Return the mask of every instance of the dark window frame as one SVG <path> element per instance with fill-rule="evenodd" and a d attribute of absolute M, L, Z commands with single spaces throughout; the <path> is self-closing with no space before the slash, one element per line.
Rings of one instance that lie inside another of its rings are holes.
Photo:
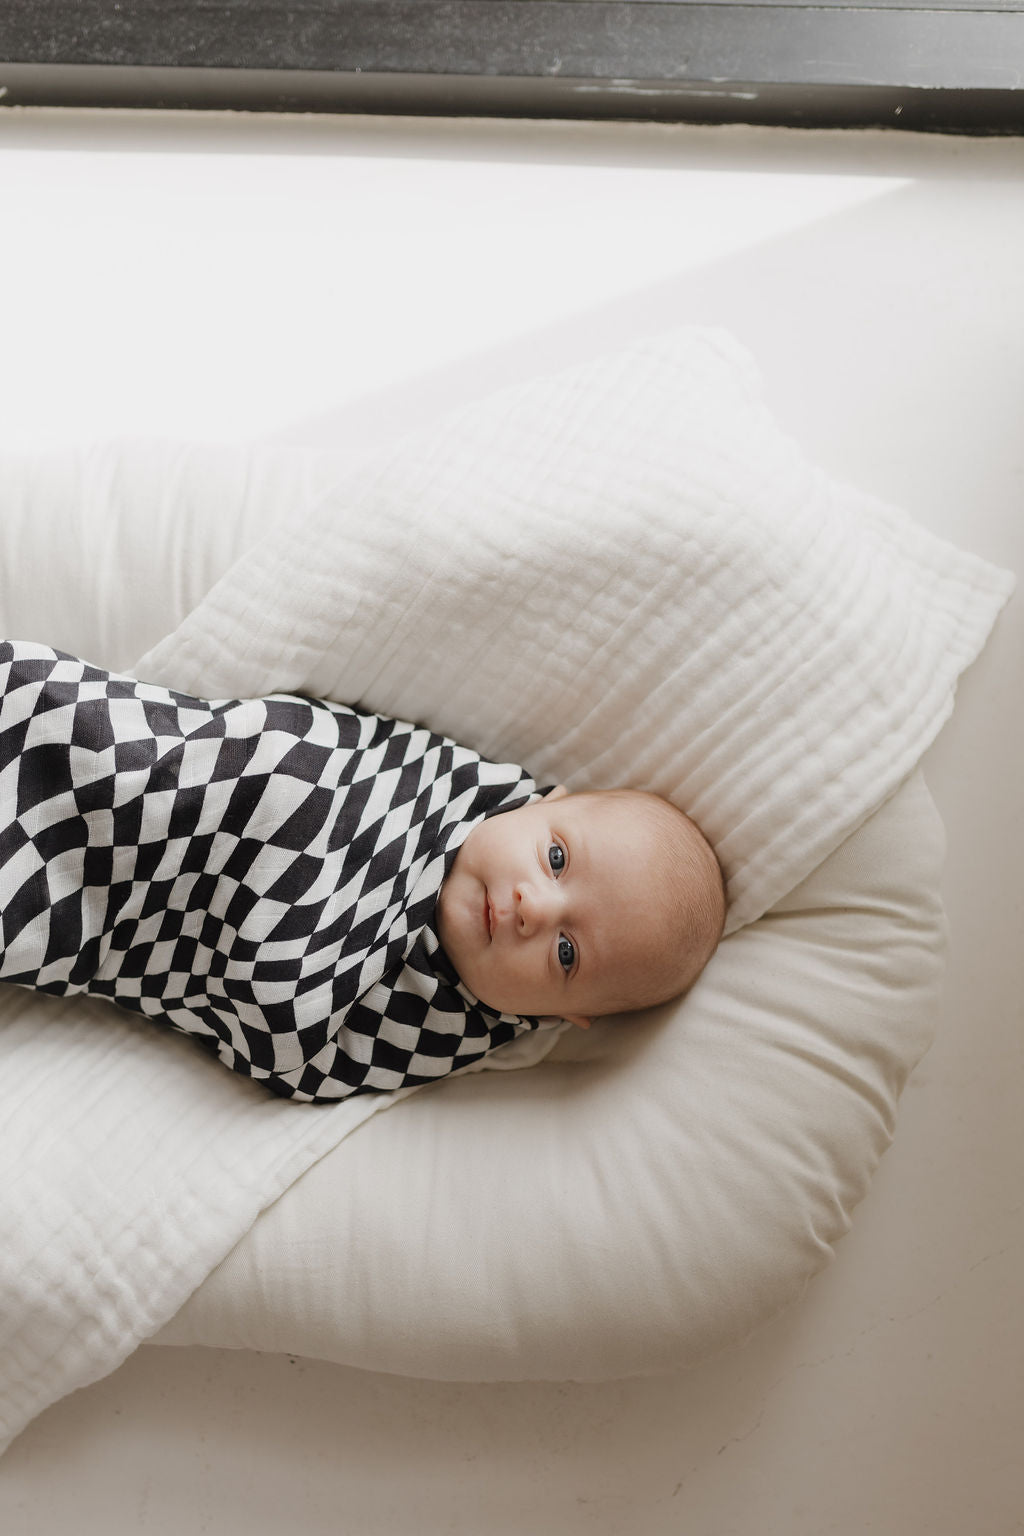
<path fill-rule="evenodd" d="M 340 0 L 3 0 L 0 10 L 0 105 L 109 106 L 586 118 L 779 124 L 815 127 L 881 126 L 942 132 L 1024 134 L 1024 0 L 868 0 L 862 5 L 839 0 L 742 0 Z"/>

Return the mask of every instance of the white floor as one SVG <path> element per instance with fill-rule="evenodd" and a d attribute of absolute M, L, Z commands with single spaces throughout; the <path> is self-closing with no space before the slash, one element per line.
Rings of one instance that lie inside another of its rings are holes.
<path fill-rule="evenodd" d="M 0 275 L 5 293 L 0 447 L 38 446 L 130 431 L 223 437 L 344 433 L 354 442 L 389 433 L 477 390 L 682 319 L 727 325 L 758 355 L 776 413 L 828 469 L 906 506 L 929 525 L 1024 575 L 1024 141 L 637 126 L 21 112 L 0 116 Z M 0 1527 L 6 1536 L 276 1533 L 659 1536 L 1005 1536 L 1024 1527 L 1023 1131 L 1024 1053 L 1021 921 L 1024 611 L 1019 593 L 961 688 L 956 712 L 925 764 L 950 836 L 947 893 L 953 946 L 938 1041 L 908 1087 L 896 1140 L 831 1267 L 789 1313 L 750 1342 L 685 1377 L 600 1384 L 450 1385 L 374 1376 L 314 1362 L 213 1351 L 144 1348 L 112 1377 L 49 1409 L 0 1461 Z"/>

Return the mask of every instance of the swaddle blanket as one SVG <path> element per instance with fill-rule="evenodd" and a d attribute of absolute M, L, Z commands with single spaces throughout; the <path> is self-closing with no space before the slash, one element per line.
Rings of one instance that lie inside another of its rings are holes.
<path fill-rule="evenodd" d="M 731 930 L 753 920 L 792 889 L 898 787 L 950 714 L 957 677 L 981 650 L 1013 578 L 933 537 L 901 514 L 816 472 L 765 411 L 749 356 L 727 336 L 686 329 L 468 407 L 349 474 L 311 506 L 299 476 L 287 496 L 287 464 L 275 484 L 281 512 L 268 533 L 132 671 L 149 682 L 214 698 L 249 698 L 287 690 L 420 722 L 499 761 L 526 762 L 541 782 L 566 781 L 571 788 L 629 783 L 675 798 L 710 836 L 728 877 Z M 0 1244 L 0 1434 L 8 1438 L 49 1401 L 108 1372 L 165 1322 L 286 1186 L 367 1116 L 417 1088 L 314 1108 L 259 1095 L 180 1041 L 127 1018 L 119 1031 L 88 1000 L 39 997 L 14 987 L 0 1003 L 0 1108 L 5 1166 Z M 123 450 L 136 484 L 167 485 L 168 450 Z M 120 477 L 106 471 L 81 466 L 93 494 L 116 498 Z M 231 514 L 216 497 L 195 521 L 197 530 Z M 544 1039 L 531 1031 L 484 1060 Z"/>
<path fill-rule="evenodd" d="M 203 1042 L 226 1064 L 288 1098 L 326 1100 L 426 1083 L 472 1062 L 536 1024 L 486 1008 L 462 985 L 440 948 L 432 917 L 441 882 L 471 827 L 486 816 L 539 798 L 533 781 L 517 765 L 488 763 L 466 748 L 406 722 L 295 696 L 206 701 L 107 672 L 40 643 L 0 641 L 0 979 L 59 995 L 89 993 L 169 1024 Z"/>

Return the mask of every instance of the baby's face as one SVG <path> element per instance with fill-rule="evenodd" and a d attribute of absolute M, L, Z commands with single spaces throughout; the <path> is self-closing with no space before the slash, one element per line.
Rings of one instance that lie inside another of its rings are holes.
<path fill-rule="evenodd" d="M 498 1011 L 529 1016 L 560 1016 L 585 1027 L 591 1016 L 618 1010 L 624 986 L 642 991 L 645 966 L 655 966 L 666 945 L 680 942 L 658 900 L 658 880 L 665 853 L 654 830 L 626 799 L 569 795 L 561 786 L 539 802 L 490 817 L 474 827 L 460 849 L 439 894 L 435 916 L 442 945 L 464 984 L 482 1001 Z"/>

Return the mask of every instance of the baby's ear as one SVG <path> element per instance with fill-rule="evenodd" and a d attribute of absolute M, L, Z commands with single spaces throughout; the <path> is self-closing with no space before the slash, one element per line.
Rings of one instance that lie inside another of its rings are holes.
<path fill-rule="evenodd" d="M 564 1022 L 568 1022 L 578 1027 L 589 1028 L 593 1020 L 583 1016 L 561 1015 L 541 1016 L 538 1021 L 541 1026 L 553 1026 Z"/>

